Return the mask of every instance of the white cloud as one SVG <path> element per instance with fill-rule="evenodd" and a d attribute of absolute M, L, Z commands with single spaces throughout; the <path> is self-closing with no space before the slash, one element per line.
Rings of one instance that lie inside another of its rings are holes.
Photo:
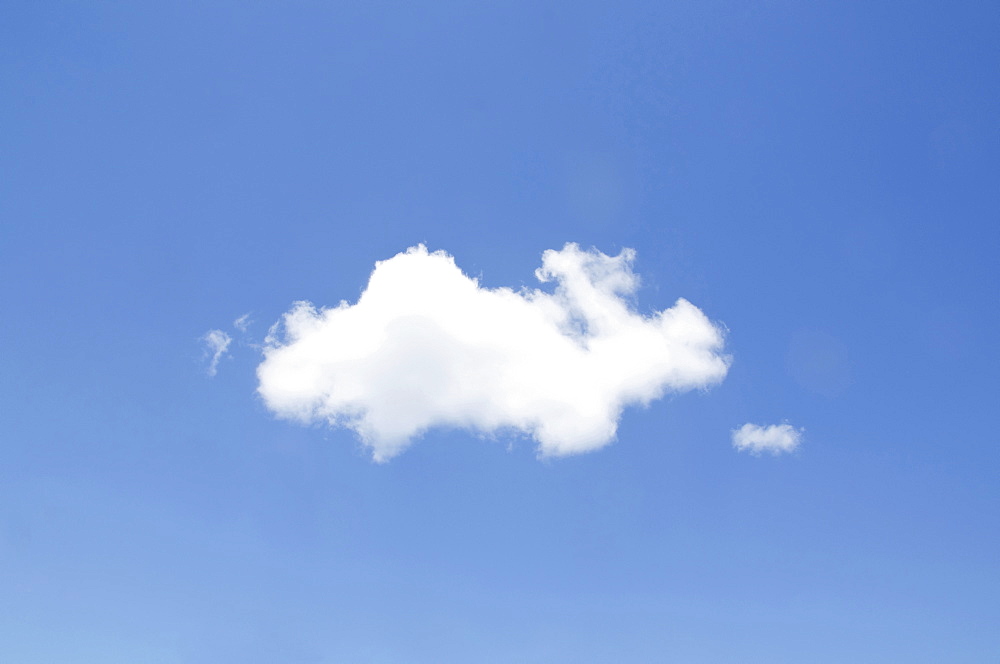
<path fill-rule="evenodd" d="M 246 332 L 252 322 L 253 322 L 250 317 L 250 313 L 247 313 L 234 320 L 233 325 L 235 328 L 241 332 Z"/>
<path fill-rule="evenodd" d="M 748 423 L 732 431 L 732 441 L 735 448 L 741 451 L 747 450 L 754 454 L 759 454 L 766 451 L 776 455 L 781 453 L 794 451 L 800 445 L 803 430 L 795 428 L 789 424 L 761 426 Z"/>
<path fill-rule="evenodd" d="M 485 434 L 511 428 L 535 437 L 541 455 L 556 456 L 592 451 L 613 441 L 622 408 L 655 400 L 666 392 L 708 387 L 724 379 L 730 360 L 723 353 L 723 333 L 696 307 L 682 298 L 665 310 L 644 317 L 630 306 L 628 297 L 636 291 L 638 279 L 630 267 L 635 253 L 628 249 L 613 257 L 568 243 L 561 251 L 545 251 L 537 279 L 554 284 L 554 292 L 484 288 L 461 272 L 450 255 L 417 246 L 377 264 L 358 303 L 320 309 L 299 301 L 269 333 L 258 372 L 258 391 L 267 407 L 279 416 L 307 423 L 323 421 L 354 430 L 379 462 L 400 453 L 414 437 L 435 426 L 464 428 Z"/>
<path fill-rule="evenodd" d="M 227 351 L 232 340 L 230 336 L 221 330 L 213 329 L 206 333 L 202 339 L 206 346 L 206 351 L 211 357 L 207 373 L 211 376 L 215 376 L 217 372 L 218 364 L 221 358 Z"/>

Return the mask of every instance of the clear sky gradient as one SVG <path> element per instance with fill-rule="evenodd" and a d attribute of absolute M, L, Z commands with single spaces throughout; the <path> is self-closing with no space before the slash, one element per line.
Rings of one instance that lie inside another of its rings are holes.
<path fill-rule="evenodd" d="M 1000 447 L 997 433 L 1000 303 L 1000 5 L 994 2 L 914 3 L 695 2 L 551 3 L 198 2 L 9 2 L 0 7 L 0 298 L 5 310 L 0 366 L 0 662 L 172 663 L 1000 662 Z M 613 444 L 585 455 L 539 460 L 529 437 L 433 429 L 388 463 L 374 463 L 351 431 L 277 420 L 256 393 L 260 348 L 269 327 L 299 299 L 327 307 L 358 298 L 375 263 L 419 243 L 448 253 L 485 287 L 535 288 L 542 252 L 571 242 L 612 255 L 635 248 L 636 310 L 649 315 L 684 297 L 725 328 L 732 365 L 723 383 L 626 410 Z M 733 428 L 786 423 L 805 430 L 798 450 L 776 456 L 733 449 Z M 212 377 L 202 338 L 212 328 L 234 338 Z"/>

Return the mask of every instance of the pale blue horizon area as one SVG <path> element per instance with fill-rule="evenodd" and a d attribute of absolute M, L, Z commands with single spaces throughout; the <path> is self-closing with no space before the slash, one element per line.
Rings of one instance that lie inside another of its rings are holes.
<path fill-rule="evenodd" d="M 1000 450 L 997 432 L 1000 211 L 1000 7 L 995 3 L 449 3 L 219 3 L 8 2 L 0 10 L 0 294 L 7 313 L 0 360 L 0 661 L 13 663 L 958 662 L 1000 662 Z M 375 464 L 350 431 L 276 421 L 255 394 L 259 347 L 269 327 L 298 299 L 326 307 L 357 299 L 375 263 L 419 243 L 447 252 L 484 286 L 534 287 L 541 254 L 570 241 L 611 254 L 635 248 L 639 312 L 662 310 L 683 296 L 725 327 L 733 364 L 723 384 L 625 411 L 614 444 L 587 455 L 539 461 L 530 438 L 433 429 L 388 464 Z M 806 430 L 793 454 L 755 456 L 733 450 L 729 433 L 741 424 L 786 422 Z M 201 339 L 209 329 L 223 329 L 235 339 L 211 378 Z M 253 321 L 244 335 L 231 323 L 246 313 Z"/>

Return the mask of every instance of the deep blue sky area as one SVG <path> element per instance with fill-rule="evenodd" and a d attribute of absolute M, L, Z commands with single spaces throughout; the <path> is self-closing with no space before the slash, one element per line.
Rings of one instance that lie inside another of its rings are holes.
<path fill-rule="evenodd" d="M 997 433 L 1000 303 L 1000 3 L 774 2 L 739 3 L 7 2 L 0 7 L 0 298 L 5 312 L 0 363 L 0 662 L 191 663 L 964 662 L 1000 662 L 1000 447 Z M 723 384 L 626 410 L 613 445 L 581 456 L 541 460 L 526 436 L 433 429 L 389 463 L 374 463 L 351 431 L 276 420 L 256 394 L 260 348 L 269 327 L 298 299 L 328 307 L 358 298 L 375 263 L 418 243 L 448 252 L 485 286 L 533 287 L 542 252 L 571 242 L 610 253 L 635 248 L 639 312 L 659 311 L 683 296 L 725 327 L 733 364 Z M 785 423 L 806 430 L 793 454 L 756 456 L 733 449 L 729 432 L 743 423 Z M 234 341 L 211 377 L 201 337 L 211 328 L 226 330 Z M 244 334 L 232 322 L 248 312 L 252 323 Z"/>

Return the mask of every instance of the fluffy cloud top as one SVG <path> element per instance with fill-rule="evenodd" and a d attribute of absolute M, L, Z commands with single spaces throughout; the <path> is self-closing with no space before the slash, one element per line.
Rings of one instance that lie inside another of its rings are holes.
<path fill-rule="evenodd" d="M 307 423 L 322 422 L 352 428 L 380 462 L 400 453 L 416 435 L 439 425 L 489 433 L 504 429 L 519 430 L 537 439 L 541 455 L 556 456 L 592 451 L 613 441 L 622 409 L 631 404 L 645 404 L 667 392 L 703 388 L 722 381 L 729 368 L 721 331 L 696 307 L 682 298 L 666 310 L 645 316 L 635 312 L 628 299 L 639 283 L 631 268 L 634 252 L 628 249 L 613 257 L 568 243 L 562 250 L 545 251 L 537 279 L 554 284 L 553 292 L 486 288 L 461 272 L 450 255 L 417 246 L 377 264 L 357 304 L 318 309 L 308 302 L 297 302 L 269 334 L 258 371 L 259 393 L 267 407 L 279 416 Z"/>
<path fill-rule="evenodd" d="M 749 423 L 732 431 L 732 439 L 734 447 L 741 451 L 745 450 L 757 455 L 764 451 L 776 454 L 794 451 L 801 442 L 802 430 L 796 429 L 789 424 L 761 426 Z"/>
<path fill-rule="evenodd" d="M 206 333 L 202 340 L 206 347 L 207 354 L 210 356 L 210 363 L 207 371 L 210 376 L 215 376 L 217 372 L 218 364 L 221 358 L 227 351 L 232 340 L 228 334 L 221 330 L 214 329 Z"/>

